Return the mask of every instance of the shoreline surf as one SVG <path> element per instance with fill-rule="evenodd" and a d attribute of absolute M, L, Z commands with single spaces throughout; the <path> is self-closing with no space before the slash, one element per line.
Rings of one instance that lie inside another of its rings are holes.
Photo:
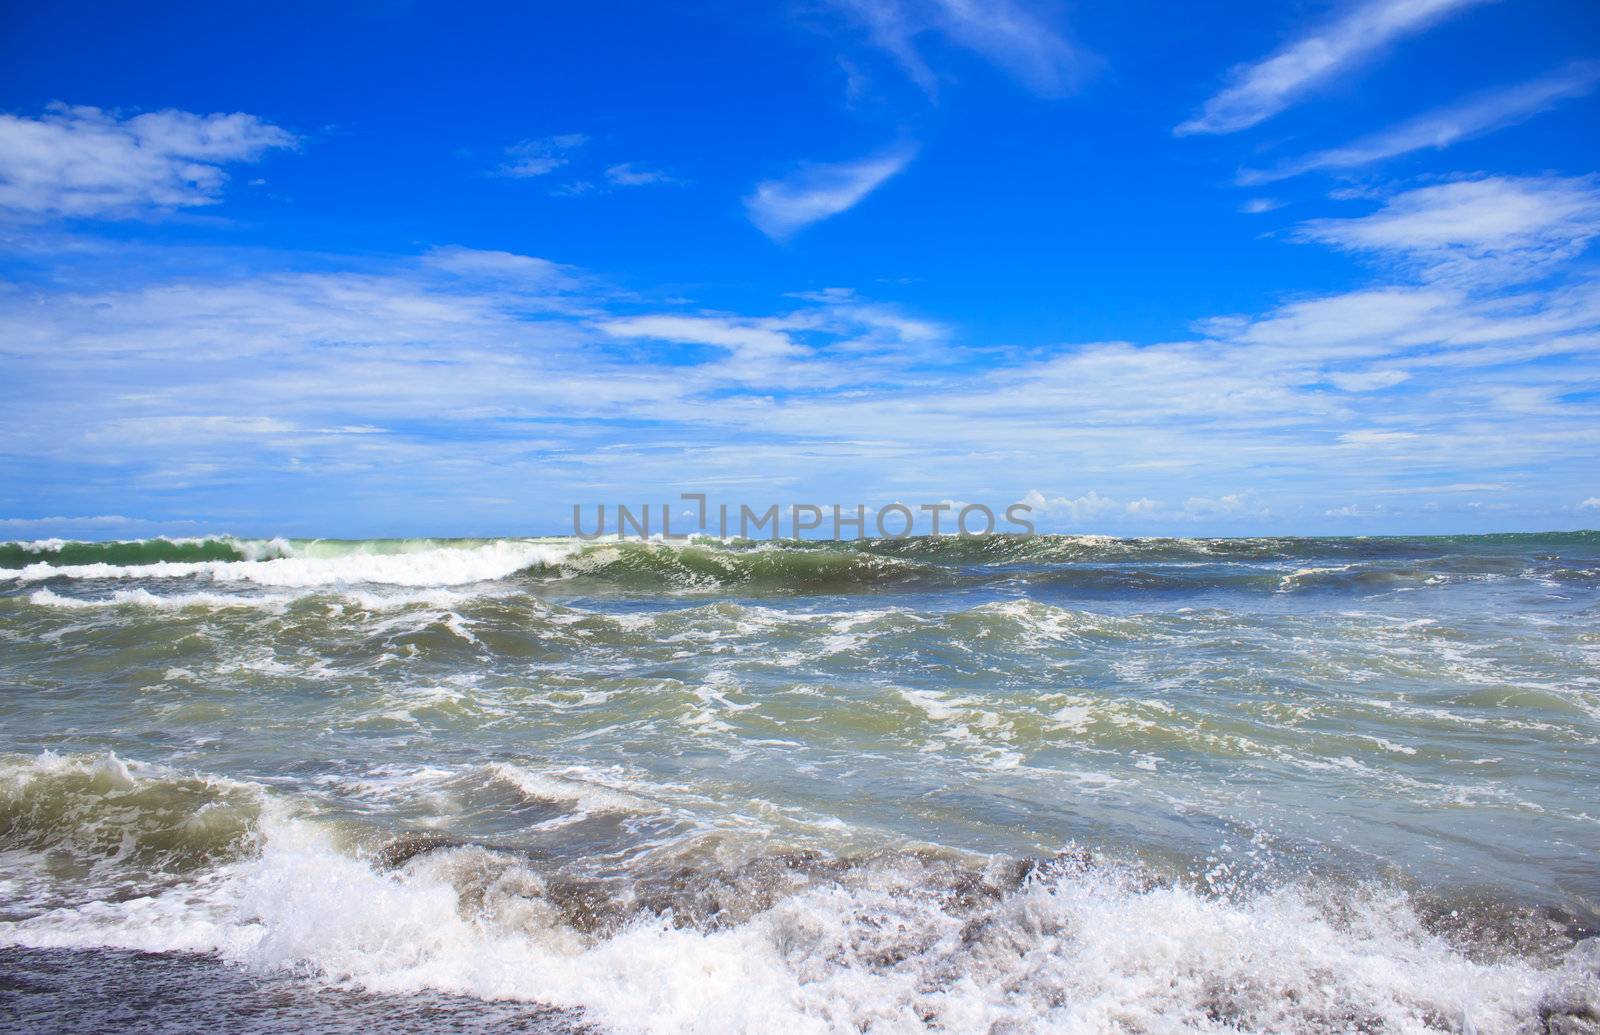
<path fill-rule="evenodd" d="M 1590 777 L 1600 734 L 1600 535 L 1434 539 L 965 542 L 581 545 L 540 540 L 385 542 L 54 544 L 0 558 L 0 633 L 6 640 L 0 752 L 0 967 L 13 976 L 6 998 L 52 1017 L 64 978 L 100 967 L 150 989 L 206 987 L 244 1005 L 275 995 L 285 1016 L 314 1027 L 419 1010 L 417 1025 L 616 1031 L 867 1030 L 1583 1031 L 1600 1010 L 1600 889 Z M 165 1018 L 203 1016 L 178 995 Z M 110 994 L 94 1017 L 121 1017 Z"/>

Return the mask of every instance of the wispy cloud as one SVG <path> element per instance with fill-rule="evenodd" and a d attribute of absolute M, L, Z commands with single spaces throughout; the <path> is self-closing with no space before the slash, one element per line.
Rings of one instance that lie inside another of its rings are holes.
<path fill-rule="evenodd" d="M 551 196 L 572 198 L 595 194 L 602 189 L 593 181 L 585 179 L 578 179 L 559 184 L 551 188 L 549 192 Z"/>
<path fill-rule="evenodd" d="M 606 192 L 611 188 L 674 184 L 683 182 L 665 172 L 630 162 L 615 163 L 600 169 L 595 158 L 574 166 L 591 141 L 586 134 L 570 133 L 522 141 L 505 149 L 505 160 L 496 170 L 498 175 L 522 179 L 541 178 L 563 169 L 578 173 L 588 172 L 549 188 L 552 196 L 573 197 Z"/>
<path fill-rule="evenodd" d="M 730 381 L 748 384 L 781 385 L 797 363 L 810 354 L 783 326 L 781 321 L 740 319 L 720 316 L 657 314 L 603 321 L 597 326 L 606 334 L 620 338 L 645 339 L 683 344 L 708 346 L 728 353 L 727 359 L 712 364 L 705 370 Z"/>
<path fill-rule="evenodd" d="M 1508 486 L 1503 483 L 1490 483 L 1469 482 L 1463 483 L 1433 484 L 1403 487 L 1371 489 L 1367 491 L 1373 495 L 1419 495 L 1448 494 L 1468 492 L 1499 492 L 1508 490 Z"/>
<path fill-rule="evenodd" d="M 422 257 L 421 264 L 424 268 L 459 276 L 465 280 L 489 283 L 499 287 L 518 288 L 548 293 L 574 290 L 582 281 L 568 268 L 540 258 L 502 251 L 473 249 L 456 246 L 436 248 Z"/>
<path fill-rule="evenodd" d="M 1574 256 L 1600 233 L 1600 183 L 1594 178 L 1526 178 L 1484 177 L 1413 189 L 1390 198 L 1377 212 L 1362 218 L 1315 220 L 1297 230 L 1302 238 L 1389 257 L 1420 271 L 1428 281 L 1510 284 L 1546 273 L 1552 266 Z"/>
<path fill-rule="evenodd" d="M 1069 92 L 1092 59 L 1039 12 L 1014 0 L 833 0 L 867 30 L 874 44 L 893 56 L 905 72 L 930 98 L 938 94 L 938 78 L 925 60 L 918 38 L 935 34 L 958 46 L 978 53 L 1042 96 L 1054 96 Z"/>
<path fill-rule="evenodd" d="M 1354 168 L 1426 148 L 1441 150 L 1455 143 L 1519 123 L 1547 110 L 1562 101 L 1588 94 L 1600 79 L 1600 62 L 1575 63 L 1560 71 L 1510 88 L 1479 95 L 1457 104 L 1428 113 L 1348 145 L 1311 154 L 1271 170 L 1243 170 L 1238 177 L 1240 185 L 1255 185 L 1279 180 L 1316 170 Z"/>
<path fill-rule="evenodd" d="M 777 240 L 784 240 L 811 224 L 846 211 L 904 168 L 915 157 L 916 149 L 908 144 L 861 160 L 827 164 L 808 164 L 786 178 L 762 182 L 745 201 L 748 217 L 762 232 Z"/>
<path fill-rule="evenodd" d="M 1036 12 L 1011 0 L 937 0 L 938 22 L 952 40 L 983 55 L 1038 93 L 1049 96 L 1065 93 L 1074 86 L 1088 63 L 1087 54 L 1069 41 Z"/>
<path fill-rule="evenodd" d="M 1030 506 L 1037 516 L 1049 518 L 1064 518 L 1073 522 L 1099 517 L 1111 512 L 1125 509 L 1122 504 L 1093 490 L 1075 498 L 1063 496 L 1048 497 L 1037 488 L 1025 494 L 1021 501 Z"/>
<path fill-rule="evenodd" d="M 283 129 L 245 113 L 202 115 L 170 109 L 124 118 L 98 108 L 53 104 L 38 118 L 0 115 L 0 209 L 23 215 L 121 217 L 216 203 L 227 180 L 225 164 L 257 161 L 268 150 L 296 147 L 297 137 Z"/>
<path fill-rule="evenodd" d="M 65 525 L 76 526 L 113 527 L 138 523 L 138 519 L 117 515 L 96 515 L 79 517 L 55 516 L 36 518 L 0 518 L 0 526 L 9 529 L 21 529 L 52 528 Z"/>
<path fill-rule="evenodd" d="M 682 181 L 662 171 L 641 166 L 636 163 L 626 162 L 612 165 L 605 170 L 605 178 L 611 185 L 628 187 L 636 186 L 678 184 Z"/>
<path fill-rule="evenodd" d="M 1358 392 L 1373 391 L 1393 387 L 1410 379 L 1410 373 L 1404 370 L 1394 369 L 1373 369 L 1351 372 L 1331 372 L 1328 376 L 1329 382 L 1345 392 Z"/>
<path fill-rule="evenodd" d="M 1032 489 L 1019 500 L 1030 507 L 1032 516 L 1044 522 L 1078 530 L 1125 516 L 1137 521 L 1190 522 L 1234 516 L 1248 512 L 1255 516 L 1266 516 L 1265 508 L 1253 505 L 1248 492 L 1216 496 L 1189 496 L 1179 507 L 1148 497 L 1136 498 L 1125 503 L 1092 490 L 1079 497 L 1047 496 L 1040 490 Z"/>
<path fill-rule="evenodd" d="M 532 178 L 546 175 L 569 163 L 571 153 L 583 147 L 589 141 L 585 134 L 570 133 L 523 141 L 506 148 L 504 152 L 506 159 L 498 169 L 500 175 L 518 178 Z"/>
<path fill-rule="evenodd" d="M 1238 66 L 1229 73 L 1230 85 L 1207 101 L 1197 116 L 1177 126 L 1176 135 L 1237 132 L 1255 125 L 1280 112 L 1314 88 L 1369 57 L 1394 40 L 1422 30 L 1457 11 L 1486 0 L 1368 0 L 1335 21 L 1288 44 L 1261 61 Z"/>

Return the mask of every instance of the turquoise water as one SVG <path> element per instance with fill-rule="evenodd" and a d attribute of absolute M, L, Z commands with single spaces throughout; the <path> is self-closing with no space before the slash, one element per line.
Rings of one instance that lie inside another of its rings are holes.
<path fill-rule="evenodd" d="M 1595 1009 L 1600 916 L 1600 533 L 1450 538 L 1163 540 L 1046 537 L 815 543 L 587 544 L 563 540 L 49 542 L 0 545 L 0 889 L 0 943 L 31 952 L 148 951 L 225 966 L 230 977 L 397 996 L 545 1003 L 604 1030 L 1527 1031 Z"/>

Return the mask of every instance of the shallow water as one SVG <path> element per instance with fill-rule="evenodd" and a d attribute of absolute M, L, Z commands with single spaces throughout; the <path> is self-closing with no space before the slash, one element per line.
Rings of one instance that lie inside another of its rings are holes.
<path fill-rule="evenodd" d="M 0 969 L 116 965 L 155 984 L 179 975 L 246 997 L 292 987 L 296 1002 L 340 1004 L 294 1022 L 334 1029 L 406 1003 L 443 1005 L 415 1025 L 457 1031 L 462 1003 L 495 1002 L 491 1016 L 617 1030 L 1504 1031 L 1583 1030 L 1600 1006 L 1600 808 L 1600 533 L 1413 539 L 1122 540 L 1058 537 L 803 543 L 585 544 L 556 540 L 52 542 L 0 545 L 0 945 Z"/>

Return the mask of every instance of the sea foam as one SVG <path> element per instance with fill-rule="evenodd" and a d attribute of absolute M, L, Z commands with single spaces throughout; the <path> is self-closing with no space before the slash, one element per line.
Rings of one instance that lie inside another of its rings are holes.
<path fill-rule="evenodd" d="M 205 578 L 218 583 L 247 583 L 276 588 L 300 588 L 366 584 L 408 587 L 445 587 L 497 580 L 530 568 L 556 565 L 574 553 L 573 546 L 512 540 L 499 540 L 473 546 L 427 548 L 401 552 L 370 552 L 358 550 L 319 556 L 282 556 L 256 560 L 159 561 L 140 564 L 89 563 L 85 564 L 58 564 L 38 562 L 0 572 L 0 577 L 25 583 L 54 579 L 89 580 Z"/>
<path fill-rule="evenodd" d="M 0 926 L 0 943 L 209 953 L 262 972 L 286 971 L 387 993 L 431 990 L 576 1007 L 611 1030 L 630 1032 L 1219 1031 L 1534 1031 L 1542 1012 L 1580 1017 L 1598 1002 L 1596 943 L 1588 942 L 1544 962 L 1456 943 L 1430 927 L 1405 895 L 1368 887 L 1298 883 L 1225 895 L 1074 853 L 1026 866 L 1000 859 L 975 867 L 918 854 L 890 853 L 853 860 L 778 856 L 733 870 L 674 876 L 681 910 L 650 908 L 624 887 L 610 890 L 613 920 L 597 923 L 595 892 L 578 901 L 524 857 L 478 846 L 446 844 L 410 855 L 394 869 L 344 847 L 327 827 L 261 792 L 259 849 L 151 894 L 56 909 Z M 88 764 L 44 758 L 31 779 L 81 774 L 90 795 L 183 778 L 111 760 Z"/>

